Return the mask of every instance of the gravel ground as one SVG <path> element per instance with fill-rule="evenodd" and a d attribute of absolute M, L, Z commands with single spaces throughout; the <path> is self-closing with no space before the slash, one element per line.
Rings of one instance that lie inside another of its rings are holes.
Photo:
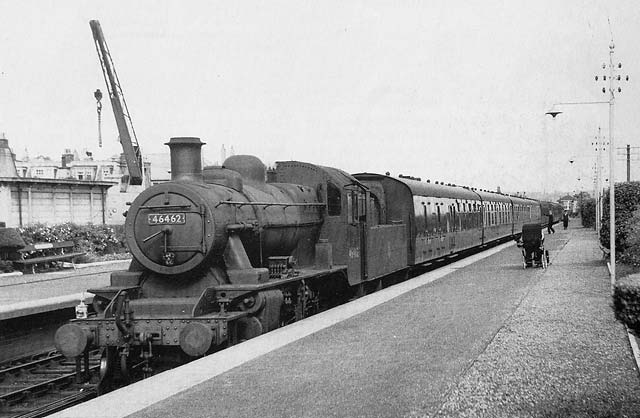
<path fill-rule="evenodd" d="M 610 285 L 606 266 L 599 260 L 600 252 L 592 230 L 577 229 L 572 231 L 570 240 L 538 282 L 480 356 L 471 365 L 455 387 L 449 391 L 435 417 L 640 417 L 640 380 L 624 326 L 616 321 L 611 307 Z"/>

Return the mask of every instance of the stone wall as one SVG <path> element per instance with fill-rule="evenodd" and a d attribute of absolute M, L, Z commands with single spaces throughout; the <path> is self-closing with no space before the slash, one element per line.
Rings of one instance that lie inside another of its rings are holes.
<path fill-rule="evenodd" d="M 99 224 L 108 223 L 110 210 L 107 205 L 108 188 L 115 188 L 112 183 L 81 181 L 57 181 L 41 179 L 2 178 L 0 182 L 0 221 L 6 222 L 7 227 L 18 227 L 36 223 L 55 224 L 70 222 L 81 224 Z"/>

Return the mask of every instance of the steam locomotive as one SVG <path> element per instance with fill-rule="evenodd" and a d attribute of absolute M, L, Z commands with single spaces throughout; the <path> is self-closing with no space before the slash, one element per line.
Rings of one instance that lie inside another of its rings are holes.
<path fill-rule="evenodd" d="M 170 139 L 171 181 L 148 188 L 132 202 L 126 216 L 126 239 L 133 258 L 129 270 L 112 273 L 109 287 L 92 289 L 94 315 L 75 319 L 59 328 L 55 337 L 57 349 L 68 357 L 86 356 L 90 347 L 102 348 L 101 375 L 104 382 L 130 379 L 133 369 L 148 375 L 158 371 L 159 364 L 178 364 L 256 336 L 382 287 L 388 282 L 406 279 L 411 271 L 434 261 L 519 235 L 524 223 L 543 222 L 550 210 L 558 220 L 563 209 L 556 204 L 463 187 L 369 173 L 350 175 L 341 170 L 297 161 L 279 162 L 269 175 L 258 157 L 239 155 L 228 158 L 221 167 L 201 167 L 201 139 L 186 137 Z"/>

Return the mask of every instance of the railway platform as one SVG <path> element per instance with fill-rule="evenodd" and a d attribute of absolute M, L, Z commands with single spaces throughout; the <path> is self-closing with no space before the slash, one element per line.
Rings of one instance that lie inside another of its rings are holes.
<path fill-rule="evenodd" d="M 87 288 L 104 286 L 109 284 L 110 272 L 119 269 L 127 269 L 130 260 L 95 263 L 89 265 L 78 265 L 77 269 L 67 269 L 45 273 L 9 275 L 1 275 L 0 280 L 0 321 L 35 314 L 73 307 L 77 305 L 84 292 Z M 84 296 L 90 299 L 89 293 Z"/>
<path fill-rule="evenodd" d="M 275 331 L 54 415 L 61 417 L 156 417 L 339 417 L 640 417 L 640 377 L 626 330 L 612 315 L 609 277 L 593 231 L 573 226 L 568 230 L 556 227 L 556 233 L 545 238 L 552 257 L 548 269 L 522 269 L 520 250 L 511 242 Z"/>

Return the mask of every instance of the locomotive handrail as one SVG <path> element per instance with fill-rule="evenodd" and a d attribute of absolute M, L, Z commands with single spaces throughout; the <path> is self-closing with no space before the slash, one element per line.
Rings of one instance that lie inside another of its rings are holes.
<path fill-rule="evenodd" d="M 172 209 L 187 208 L 191 208 L 191 207 L 190 203 L 185 205 L 156 205 L 152 206 L 150 205 L 140 206 L 140 209 Z"/>
<path fill-rule="evenodd" d="M 216 208 L 221 205 L 226 204 L 240 207 L 245 206 L 264 206 L 265 209 L 270 206 L 278 206 L 286 208 L 290 206 L 295 207 L 324 207 L 326 203 L 285 203 L 263 202 L 251 202 L 229 201 L 221 201 L 214 207 Z"/>

